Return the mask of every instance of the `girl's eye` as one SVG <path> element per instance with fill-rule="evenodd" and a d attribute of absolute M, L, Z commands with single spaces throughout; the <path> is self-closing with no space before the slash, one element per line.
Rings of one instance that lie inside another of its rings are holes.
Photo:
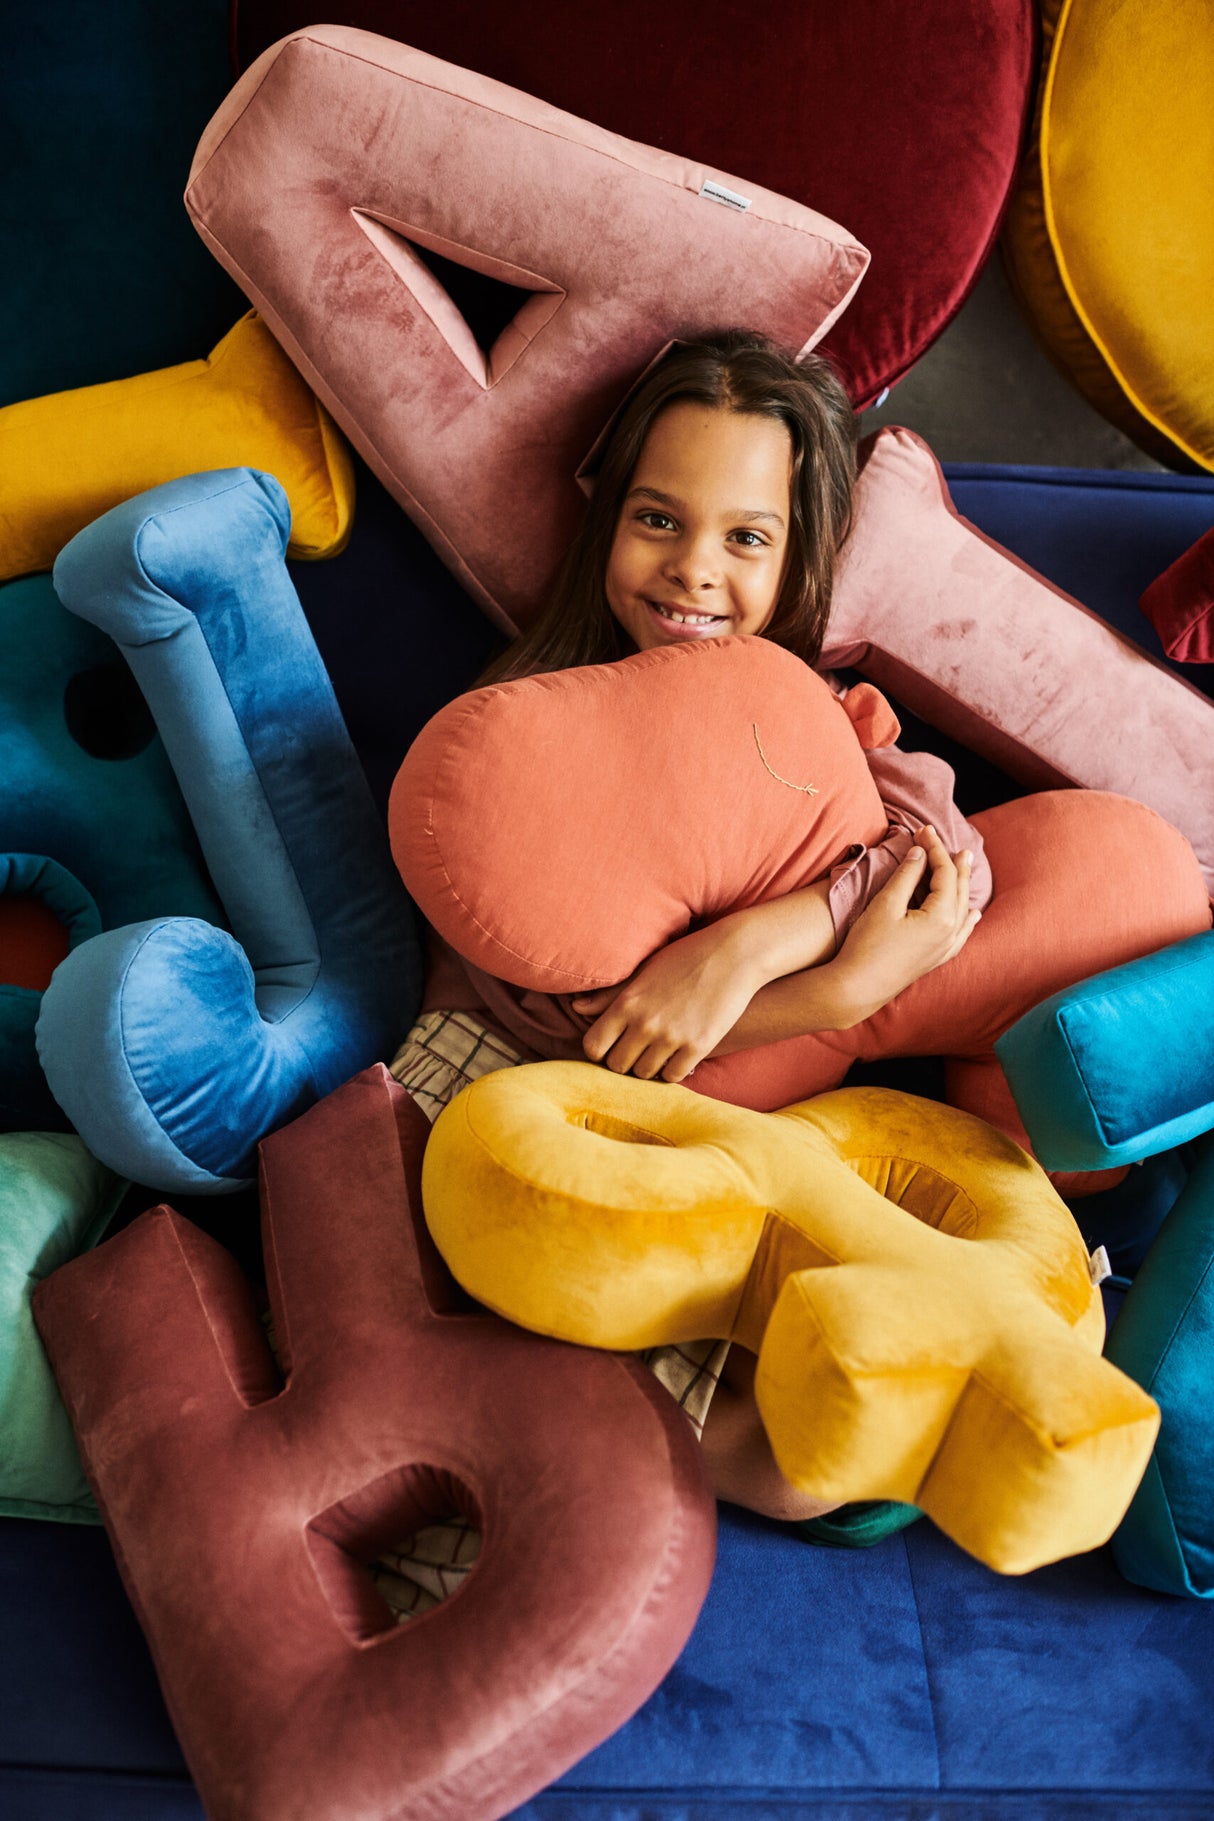
<path fill-rule="evenodd" d="M 640 522 L 650 528 L 657 529 L 666 529 L 673 526 L 673 520 L 669 515 L 654 509 L 648 509 L 637 514 Z"/>
<path fill-rule="evenodd" d="M 765 546 L 766 540 L 759 534 L 751 530 L 741 529 L 733 534 L 738 541 L 746 548 L 760 548 Z"/>

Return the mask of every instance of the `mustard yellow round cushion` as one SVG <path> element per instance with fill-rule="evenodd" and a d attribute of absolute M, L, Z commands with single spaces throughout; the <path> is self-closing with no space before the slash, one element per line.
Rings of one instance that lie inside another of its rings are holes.
<path fill-rule="evenodd" d="M 351 530 L 354 495 L 353 467 L 345 439 L 255 312 L 248 312 L 206 357 L 138 376 L 15 403 L 0 410 L 0 581 L 51 568 L 59 552 L 79 530 L 110 508 L 154 486 L 196 472 L 244 466 L 271 472 L 284 488 L 292 510 L 289 556 L 320 559 L 340 552 Z"/>
<path fill-rule="evenodd" d="M 1120 1522 L 1147 1465 L 1159 1422 L 1153 1400 L 1100 1355 L 1105 1325 L 1083 1238 L 1042 1171 L 1022 1150 L 981 1121 L 956 1109 L 881 1089 L 843 1089 L 766 1115 L 579 1063 L 540 1063 L 486 1075 L 440 1114 L 423 1159 L 423 1200 L 428 1224 L 455 1277 L 483 1304 L 530 1330 L 591 1346 L 629 1349 L 712 1336 L 737 1340 L 757 1355 L 756 1398 L 778 1465 L 789 1483 L 829 1503 L 885 1498 L 918 1505 L 970 1553 L 1002 1572 L 1020 1572 L 1103 1543 Z"/>
<path fill-rule="evenodd" d="M 1049 350 L 1095 407 L 1158 459 L 1214 470 L 1214 6 L 1198 0 L 1046 0 L 1043 76 L 1029 157 L 1009 215 L 1004 243 L 1014 284 Z"/>

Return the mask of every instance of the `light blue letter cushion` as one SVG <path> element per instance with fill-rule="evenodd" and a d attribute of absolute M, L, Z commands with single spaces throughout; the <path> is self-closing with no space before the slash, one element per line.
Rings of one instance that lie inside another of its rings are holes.
<path fill-rule="evenodd" d="M 102 930 L 154 915 L 184 915 L 223 920 L 190 820 L 154 724 L 113 641 L 63 608 L 47 575 L 36 575 L 0 587 L 0 950 L 0 1131 L 64 1130 L 68 1122 L 50 1093 L 36 1054 L 35 1029 L 41 998 L 55 960 Z M 45 967 L 15 968 L 13 912 L 36 911 L 59 937 Z"/>
<path fill-rule="evenodd" d="M 1089 979 L 1042 1002 L 996 1041 L 995 1048 L 1039 1161 L 1050 1171 L 1084 1171 L 1131 1163 L 1176 1146 L 1214 1127 L 1214 1054 L 1209 1037 L 1214 1025 L 1214 934 L 1206 932 Z"/>
<path fill-rule="evenodd" d="M 421 968 L 412 910 L 391 860 L 387 839 L 284 564 L 290 516 L 284 492 L 271 475 L 233 468 L 171 481 L 115 508 L 73 538 L 55 562 L 54 583 L 65 606 L 110 634 L 126 657 L 162 735 L 232 934 L 196 918 L 159 918 L 104 932 L 73 949 L 51 977 L 37 1025 L 38 1052 L 52 1091 L 91 1151 L 122 1175 L 173 1192 L 224 1192 L 252 1180 L 257 1141 L 357 1072 L 390 1054 L 406 1033 L 419 1001 Z"/>
<path fill-rule="evenodd" d="M 1161 1428 L 1146 1474 L 1113 1541 L 1114 1557 L 1129 1580 L 1167 1593 L 1214 1598 L 1214 1179 L 1214 1140 L 1206 1138 L 1189 1180 L 1132 1284 L 1106 1344 L 1106 1355 L 1156 1399 L 1161 1411 Z"/>
<path fill-rule="evenodd" d="M 0 1515 L 100 1522 L 80 1461 L 73 1432 L 33 1322 L 30 1297 L 35 1286 L 65 1262 L 97 1243 L 127 1186 L 92 1158 L 79 1139 L 65 1133 L 0 1134 Z"/>

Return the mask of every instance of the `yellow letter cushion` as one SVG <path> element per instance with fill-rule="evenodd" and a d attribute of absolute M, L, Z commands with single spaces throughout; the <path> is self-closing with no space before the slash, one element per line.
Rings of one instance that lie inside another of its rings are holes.
<path fill-rule="evenodd" d="M 856 667 L 897 700 L 1035 790 L 1070 784 L 1124 795 L 1150 806 L 1187 837 L 1214 892 L 1214 790 L 1194 788 L 1194 779 L 1209 777 L 1214 746 L 1214 703 L 995 543 L 957 513 L 938 464 L 926 444 L 909 430 L 890 428 L 873 439 L 857 486 L 854 527 L 842 555 L 821 662 L 825 668 Z"/>
<path fill-rule="evenodd" d="M 349 536 L 353 506 L 353 471 L 345 440 L 255 313 L 250 312 L 235 325 L 208 357 L 139 376 L 13 404 L 0 411 L 0 580 L 51 568 L 58 553 L 78 531 L 112 507 L 156 485 L 198 471 L 245 466 L 274 473 L 288 495 L 292 518 L 289 556 L 318 559 L 338 554 Z"/>
<path fill-rule="evenodd" d="M 486 1075 L 458 1096 L 437 1120 L 422 1167 L 427 1222 L 456 1278 L 485 1305 L 532 1330 L 590 1346 L 631 1349 L 710 1335 L 736 1339 L 758 1356 L 756 1397 L 779 1467 L 790 1483 L 828 1502 L 887 1498 L 918 1505 L 964 1548 L 1001 1572 L 1018 1573 L 1108 1540 L 1140 1482 L 1159 1426 L 1156 1405 L 1139 1387 L 1100 1356 L 1104 1319 L 1080 1231 L 1036 1163 L 979 1119 L 887 1089 L 844 1089 L 769 1115 L 725 1106 L 675 1086 L 622 1078 L 582 1063 L 538 1063 Z"/>
<path fill-rule="evenodd" d="M 1004 241 L 1013 280 L 1036 329 L 1052 355 L 1094 407 L 1158 459 L 1175 466 L 1178 457 L 1214 470 L 1214 108 L 1214 9 L 1204 0 L 1044 0 L 1045 54 L 1039 104 L 1022 182 L 1009 214 Z"/>
<path fill-rule="evenodd" d="M 817 342 L 848 302 L 867 264 L 867 251 L 826 217 L 756 184 L 613 134 L 492 80 L 370 32 L 319 24 L 279 41 L 250 66 L 204 131 L 185 198 L 201 237 L 249 297 L 368 462 L 470 592 L 507 628 L 535 615 L 584 506 L 575 473 L 624 391 L 668 341 L 742 321 L 797 349 Z M 426 257 L 433 254 L 517 290 L 519 312 L 484 351 Z"/>

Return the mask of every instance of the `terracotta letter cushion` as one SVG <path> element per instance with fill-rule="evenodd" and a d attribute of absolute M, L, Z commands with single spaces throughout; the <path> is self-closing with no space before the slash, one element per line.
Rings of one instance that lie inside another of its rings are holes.
<path fill-rule="evenodd" d="M 0 1515 L 96 1523 L 98 1515 L 86 1481 L 73 1434 L 34 1325 L 30 1304 L 32 1289 L 68 1259 L 96 1244 L 126 1191 L 126 1183 L 98 1164 L 76 1137 L 63 1133 L 34 1132 L 0 1134 Z"/>
<path fill-rule="evenodd" d="M 757 1356 L 756 1398 L 780 1470 L 793 1485 L 829 1502 L 890 1498 L 919 1506 L 962 1546 L 1001 1572 L 1021 1572 L 1108 1540 L 1138 1485 L 1158 1427 L 1154 1404 L 1100 1355 L 1105 1323 L 1081 1234 L 1039 1168 L 1006 1138 L 957 1110 L 881 1089 L 845 1090 L 768 1116 L 711 1103 L 683 1088 L 616 1076 L 583 1063 L 533 1064 L 482 1077 L 440 1114 L 422 1167 L 426 1221 L 457 1279 L 487 1305 L 536 1331 L 595 1346 L 640 1348 L 707 1335 L 736 1339 Z"/>
<path fill-rule="evenodd" d="M 1187 1183 L 1132 1284 L 1108 1341 L 1108 1356 L 1159 1401 L 1161 1431 L 1143 1481 L 1114 1540 L 1114 1554 L 1123 1573 L 1132 1581 L 1172 1594 L 1214 1599 L 1214 1520 L 1210 1492 L 1214 1479 L 1214 1422 L 1210 1394 L 1214 1347 L 1214 1147 L 1206 1138 Z"/>
<path fill-rule="evenodd" d="M 223 1192 L 250 1178 L 256 1141 L 351 1075 L 393 1050 L 417 1008 L 420 974 L 410 909 L 394 871 L 382 827 L 283 562 L 290 516 L 285 495 L 273 477 L 235 468 L 176 480 L 115 508 L 72 540 L 56 562 L 55 582 L 67 606 L 111 635 L 126 657 L 164 737 L 232 934 L 196 918 L 165 917 L 106 931 L 71 950 L 45 992 L 37 1029 L 39 1055 L 56 1098 L 96 1156 L 136 1181 L 187 1191 Z"/>
<path fill-rule="evenodd" d="M 0 1131 L 60 1130 L 68 1124 L 45 1080 L 36 1052 L 35 1031 L 42 993 L 55 967 L 71 949 L 106 929 L 157 915 L 223 920 L 190 820 L 157 730 L 110 638 L 63 609 L 46 574 L 9 582 L 0 593 L 0 1063 Z"/>
<path fill-rule="evenodd" d="M 1032 1009 L 997 1041 L 996 1050 L 1039 1160 L 1051 1170 L 1084 1170 L 1134 1162 L 1187 1142 L 1214 1127 L 1214 1066 L 1208 1037 L 1214 1020 L 1214 934 L 1204 933 L 1071 987 Z"/>
<path fill-rule="evenodd" d="M 1045 56 L 1039 102 L 1021 184 L 1009 212 L 1005 241 L 1012 278 L 1048 351 L 1093 405 L 1160 461 L 1214 467 L 1214 195 L 1210 183 L 1210 95 L 1214 86 L 1214 15 L 1204 0 L 1177 0 L 1163 8 L 1148 0 L 1044 0 Z"/>
<path fill-rule="evenodd" d="M 271 1304 L 287 1382 L 281 1389 L 243 1279 L 223 1249 L 168 1208 L 154 1211 L 38 1288 L 34 1306 L 127 1587 L 151 1645 L 169 1710 L 211 1821 L 484 1820 L 510 1812 L 625 1721 L 669 1670 L 693 1626 L 712 1573 L 716 1514 L 693 1433 L 675 1404 L 638 1363 L 542 1341 L 461 1304 L 421 1228 L 418 1176 L 428 1122 L 380 1067 L 350 1082 L 262 1147 L 262 1215 Z M 480 1558 L 460 1591 L 428 1614 L 396 1628 L 366 1566 L 409 1529 L 458 1511 L 485 1533 Z"/>
<path fill-rule="evenodd" d="M 691 923 L 785 892 L 819 878 L 853 841 L 872 842 L 885 823 L 856 733 L 878 745 L 889 738 L 890 713 L 874 690 L 847 697 L 862 724 L 857 731 L 825 684 L 790 654 L 760 639 L 729 639 L 655 650 L 623 660 L 476 690 L 450 704 L 424 727 L 398 774 L 389 809 L 393 853 L 424 916 L 474 965 L 521 987 L 566 994 L 615 982 Z M 804 1036 L 702 1063 L 690 1079 L 700 1092 L 765 1111 L 839 1084 L 853 1059 L 938 1053 L 950 1057 L 949 1096 L 1023 1141 L 1024 1133 L 990 1046 L 1015 1019 L 1054 990 L 1209 927 L 1209 904 L 1200 871 L 1184 838 L 1141 804 L 1102 793 L 1069 791 L 1027 797 L 977 816 L 994 874 L 995 897 L 963 952 L 853 1030 Z"/>
<path fill-rule="evenodd" d="M 1188 837 L 1214 890 L 1214 704 L 957 515 L 938 464 L 922 440 L 904 429 L 887 429 L 871 441 L 857 489 L 855 527 L 842 555 L 822 664 L 826 668 L 854 665 L 903 704 L 1035 789 L 1071 784 L 1120 793 L 1150 805 Z"/>
<path fill-rule="evenodd" d="M 825 216 L 739 177 L 622 138 L 518 92 L 383 37 L 339 26 L 313 26 L 271 47 L 241 78 L 201 138 L 186 197 L 194 223 L 368 462 L 476 598 L 506 627 L 534 615 L 583 507 L 575 471 L 628 387 L 670 339 L 744 321 L 799 349 L 814 344 L 848 302 L 868 260 L 864 249 Z M 486 352 L 425 260 L 430 253 L 518 289 L 518 313 Z"/>
<path fill-rule="evenodd" d="M 206 358 L 132 378 L 9 405 L 0 417 L 0 579 L 50 568 L 63 545 L 89 522 L 114 505 L 161 482 L 199 470 L 243 464 L 271 471 L 286 490 L 292 513 L 290 556 L 319 558 L 337 554 L 349 535 L 353 505 L 353 471 L 343 439 L 257 316 L 250 311 Z"/>

